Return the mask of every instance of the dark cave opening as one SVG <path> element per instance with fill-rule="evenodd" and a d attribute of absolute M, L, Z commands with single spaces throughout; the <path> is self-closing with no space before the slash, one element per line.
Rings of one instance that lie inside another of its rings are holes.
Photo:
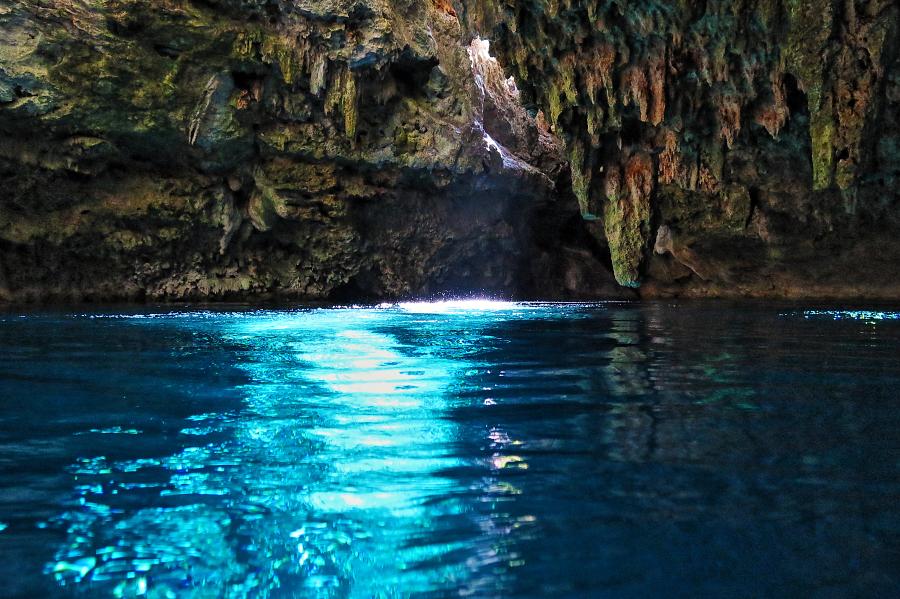
<path fill-rule="evenodd" d="M 436 58 L 425 60 L 415 57 L 408 47 L 400 56 L 396 62 L 390 63 L 389 72 L 397 86 L 398 94 L 404 97 L 421 98 L 426 94 L 425 89 L 433 70 L 439 64 Z"/>
<path fill-rule="evenodd" d="M 785 93 L 787 106 L 792 116 L 797 115 L 809 116 L 809 112 L 808 99 L 806 93 L 799 87 L 799 83 L 796 77 L 792 74 L 786 73 L 783 77 L 782 81 Z"/>

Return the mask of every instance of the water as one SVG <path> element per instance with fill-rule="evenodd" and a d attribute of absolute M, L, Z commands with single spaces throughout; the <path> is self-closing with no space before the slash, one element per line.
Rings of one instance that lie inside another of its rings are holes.
<path fill-rule="evenodd" d="M 475 597 L 716 596 L 898 596 L 900 576 L 900 313 L 711 303 L 554 305 L 472 302 L 337 309 L 0 314 L 0 596 L 290 597 L 471 596 Z"/>

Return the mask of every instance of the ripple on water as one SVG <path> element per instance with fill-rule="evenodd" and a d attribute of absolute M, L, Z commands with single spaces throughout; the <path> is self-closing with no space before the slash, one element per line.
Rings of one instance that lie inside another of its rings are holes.
<path fill-rule="evenodd" d="M 0 321 L 0 345 L 16 360 L 0 361 L 0 395 L 28 400 L 0 405 L 0 548 L 13 595 L 42 596 L 68 589 L 91 595 L 177 597 L 446 595 L 507 596 L 667 595 L 676 587 L 691 595 L 725 596 L 799 594 L 895 595 L 900 586 L 896 569 L 900 456 L 900 333 L 896 311 L 742 309 L 714 304 L 525 304 L 477 300 L 397 304 L 339 309 L 247 310 L 14 317 Z"/>

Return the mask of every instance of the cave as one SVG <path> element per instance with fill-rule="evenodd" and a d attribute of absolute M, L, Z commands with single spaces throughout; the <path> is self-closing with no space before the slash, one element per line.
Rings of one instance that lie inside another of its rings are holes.
<path fill-rule="evenodd" d="M 0 0 L 0 555 L 0 595 L 7 597 L 299 597 L 896 596 L 900 349 L 900 51 L 900 8 L 890 0 L 835 0 L 662 2 L 386 0 Z"/>

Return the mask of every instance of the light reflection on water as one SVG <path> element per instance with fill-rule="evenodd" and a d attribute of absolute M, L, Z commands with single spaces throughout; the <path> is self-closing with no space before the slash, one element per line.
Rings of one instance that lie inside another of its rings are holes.
<path fill-rule="evenodd" d="M 802 312 L 806 318 L 831 318 L 837 320 L 846 319 L 870 321 L 891 320 L 895 320 L 900 319 L 900 312 L 896 312 L 877 310 L 809 310 Z"/>
<path fill-rule="evenodd" d="M 389 304 L 372 308 L 53 315 L 0 318 L 5 359 L 0 368 L 0 394 L 20 399 L 0 405 L 0 483 L 0 575 L 21 597 L 75 590 L 95 596 L 209 597 L 278 596 L 359 597 L 419 594 L 478 596 L 704 594 L 878 593 L 900 590 L 894 559 L 899 556 L 900 442 L 900 328 L 889 318 L 844 318 L 839 311 L 772 310 L 709 304 L 524 304 L 482 301 Z"/>

